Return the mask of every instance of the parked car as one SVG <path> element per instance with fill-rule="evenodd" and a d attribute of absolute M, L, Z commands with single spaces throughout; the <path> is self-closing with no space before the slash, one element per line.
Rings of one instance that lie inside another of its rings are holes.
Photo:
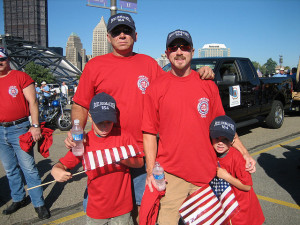
<path fill-rule="evenodd" d="M 191 66 L 192 69 L 196 70 L 203 66 L 208 66 L 213 69 L 215 76 L 214 80 L 219 89 L 220 95 L 225 112 L 229 116 L 237 123 L 237 127 L 245 126 L 264 120 L 270 128 L 279 128 L 282 126 L 284 119 L 284 110 L 290 107 L 292 96 L 292 80 L 289 78 L 259 78 L 255 69 L 250 59 L 238 57 L 214 57 L 210 58 L 196 58 L 192 59 Z M 171 65 L 167 64 L 163 69 L 168 72 L 171 68 Z"/>

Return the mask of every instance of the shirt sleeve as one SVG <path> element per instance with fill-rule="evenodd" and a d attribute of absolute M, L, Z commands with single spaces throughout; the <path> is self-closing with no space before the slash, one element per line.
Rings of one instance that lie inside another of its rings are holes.
<path fill-rule="evenodd" d="M 70 151 L 72 150 L 68 151 L 66 155 L 58 160 L 60 161 L 60 162 L 69 169 L 73 169 L 76 165 L 82 161 L 81 158 L 82 157 L 77 157 L 73 155 L 72 151 Z"/>
<path fill-rule="evenodd" d="M 239 150 L 235 150 L 235 164 L 236 178 L 240 180 L 244 185 L 248 185 L 252 186 L 253 184 L 251 174 L 245 170 L 245 161 L 241 154 L 237 151 Z"/>

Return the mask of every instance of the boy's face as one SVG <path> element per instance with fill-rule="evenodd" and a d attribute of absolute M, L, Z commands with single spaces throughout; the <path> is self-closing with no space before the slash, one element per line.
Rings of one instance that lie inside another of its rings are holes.
<path fill-rule="evenodd" d="M 216 152 L 222 154 L 228 151 L 231 145 L 231 142 L 225 137 L 221 136 L 217 138 L 213 138 L 212 140 L 212 144 Z"/>
<path fill-rule="evenodd" d="M 109 121 L 105 121 L 101 122 L 97 124 L 93 122 L 94 130 L 95 134 L 101 136 L 101 137 L 105 137 L 108 136 L 111 131 L 113 127 L 113 122 Z"/>

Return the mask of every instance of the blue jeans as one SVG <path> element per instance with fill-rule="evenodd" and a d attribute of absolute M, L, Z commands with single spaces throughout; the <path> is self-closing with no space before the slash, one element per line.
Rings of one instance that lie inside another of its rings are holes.
<path fill-rule="evenodd" d="M 19 136 L 27 132 L 30 125 L 29 120 L 20 124 L 9 127 L 0 126 L 0 157 L 8 179 L 11 192 L 11 196 L 14 202 L 18 202 L 24 199 L 26 195 L 24 188 L 24 184 L 22 178 L 21 171 L 23 172 L 28 188 L 36 186 L 41 184 L 41 179 L 34 161 L 33 150 L 28 153 L 24 151 L 20 148 L 19 141 Z M 34 207 L 44 206 L 43 189 L 41 187 L 30 190 L 29 194 Z"/>

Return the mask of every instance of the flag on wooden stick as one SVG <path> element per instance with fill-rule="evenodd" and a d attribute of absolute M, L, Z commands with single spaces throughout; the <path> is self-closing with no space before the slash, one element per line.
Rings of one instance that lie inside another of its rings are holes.
<path fill-rule="evenodd" d="M 93 170 L 99 167 L 103 167 L 103 166 L 115 163 L 128 158 L 137 156 L 138 155 L 142 153 L 139 150 L 138 146 L 128 145 L 124 146 L 123 146 L 106 149 L 102 150 L 98 150 L 89 152 L 85 152 L 83 155 L 84 165 L 83 163 L 84 170 L 88 171 L 89 170 Z"/>

